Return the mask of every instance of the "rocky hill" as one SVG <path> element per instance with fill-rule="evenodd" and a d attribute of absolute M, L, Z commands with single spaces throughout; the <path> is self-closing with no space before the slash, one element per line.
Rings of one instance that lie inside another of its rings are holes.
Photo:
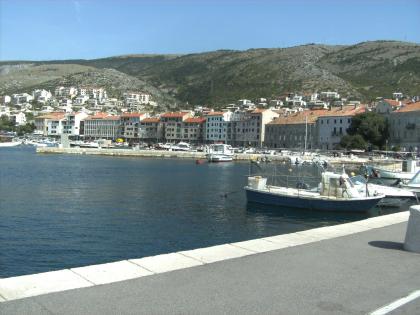
<path fill-rule="evenodd" d="M 244 51 L 223 50 L 203 53 L 183 55 L 131 55 L 91 60 L 75 60 L 40 62 L 14 62 L 0 63 L 0 91 L 9 91 L 10 82 L 19 81 L 21 86 L 35 86 L 38 77 L 43 85 L 58 82 L 72 82 L 74 77 L 82 84 L 91 83 L 108 82 L 115 91 L 126 88 L 133 84 L 132 89 L 141 88 L 154 93 L 166 101 L 177 100 L 191 104 L 206 104 L 223 105 L 241 98 L 276 97 L 287 92 L 309 93 L 324 90 L 335 90 L 346 96 L 369 100 L 377 96 L 391 96 L 392 92 L 399 91 L 413 95 L 420 95 L 420 44 L 391 41 L 374 41 L 348 46 L 332 46 L 311 44 L 287 48 L 255 49 Z M 9 80 L 11 74 L 26 70 L 28 66 L 33 74 L 29 77 Z M 49 72 L 42 69 L 55 66 L 60 70 L 52 74 L 54 80 L 46 80 Z M 22 68 L 2 75 L 2 69 L 17 66 Z M 60 75 L 67 67 L 74 72 Z"/>

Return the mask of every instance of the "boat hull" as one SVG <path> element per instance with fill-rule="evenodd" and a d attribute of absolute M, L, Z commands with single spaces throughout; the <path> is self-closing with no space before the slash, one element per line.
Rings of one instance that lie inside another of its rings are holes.
<path fill-rule="evenodd" d="M 374 169 L 379 173 L 381 179 L 382 178 L 389 179 L 393 179 L 410 180 L 415 174 L 416 173 L 402 172 L 397 172 L 381 169 Z"/>
<path fill-rule="evenodd" d="M 327 199 L 303 198 L 296 196 L 279 195 L 265 191 L 255 190 L 248 187 L 245 187 L 247 199 L 248 202 L 253 202 L 263 204 L 312 210 L 322 211 L 345 212 L 366 212 L 378 204 L 382 197 L 372 197 L 365 199 L 350 199 L 346 200 L 340 199 L 341 200 Z"/>
<path fill-rule="evenodd" d="M 207 160 L 210 162 L 229 162 L 233 160 L 233 157 L 228 155 L 218 154 L 208 154 L 207 156 Z"/>
<path fill-rule="evenodd" d="M 0 147 L 13 147 L 21 145 L 21 142 L 1 142 L 0 145 Z"/>

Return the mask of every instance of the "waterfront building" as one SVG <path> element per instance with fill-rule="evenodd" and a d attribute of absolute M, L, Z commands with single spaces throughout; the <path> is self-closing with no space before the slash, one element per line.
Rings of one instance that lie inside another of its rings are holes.
<path fill-rule="evenodd" d="M 278 113 L 269 109 L 254 109 L 256 110 L 244 112 L 238 111 L 233 113 L 229 123 L 228 121 L 227 143 L 237 146 L 246 146 L 261 147 L 265 140 L 265 125 L 280 116 Z"/>
<path fill-rule="evenodd" d="M 72 113 L 66 113 L 62 122 L 63 129 L 62 133 L 65 134 L 72 136 L 79 136 L 83 134 L 84 132 L 84 119 L 89 115 L 83 112 L 74 112 Z"/>
<path fill-rule="evenodd" d="M 167 141 L 172 142 L 183 141 L 182 129 L 183 123 L 186 119 L 190 117 L 190 112 L 168 112 L 170 113 L 165 113 L 161 115 L 161 121 L 164 125 L 164 137 Z"/>
<path fill-rule="evenodd" d="M 145 118 L 140 121 L 140 124 L 139 137 L 142 141 L 152 143 L 158 143 L 158 142 L 163 140 L 164 136 L 164 127 L 159 117 L 151 117 L 149 118 Z"/>
<path fill-rule="evenodd" d="M 321 149 L 331 150 L 336 148 L 340 142 L 342 137 L 347 134 L 347 129 L 351 126 L 352 117 L 358 114 L 364 113 L 366 110 L 366 106 L 359 106 L 356 105 L 352 106 L 334 107 L 329 110 L 324 111 L 319 117 L 316 122 L 317 136 L 318 136 L 317 143 L 317 147 Z"/>
<path fill-rule="evenodd" d="M 232 112 L 210 112 L 205 115 L 206 122 L 205 123 L 205 134 L 204 141 L 210 143 L 226 143 L 228 139 L 228 122 L 231 120 Z"/>
<path fill-rule="evenodd" d="M 121 130 L 121 120 L 120 116 L 116 116 L 105 113 L 98 113 L 84 119 L 84 134 L 85 138 L 103 139 L 107 139 L 114 140 L 118 138 Z"/>
<path fill-rule="evenodd" d="M 140 136 L 140 122 L 142 119 L 147 117 L 148 115 L 144 113 L 123 113 L 121 116 L 121 137 L 125 139 L 131 143 L 135 143 L 139 142 Z"/>
<path fill-rule="evenodd" d="M 61 112 L 52 112 L 47 114 L 39 116 L 34 118 L 36 131 L 40 134 L 41 134 L 45 136 L 58 136 L 62 134 L 63 127 L 62 123 L 65 118 L 65 113 Z"/>
<path fill-rule="evenodd" d="M 397 110 L 392 112 L 389 117 L 390 137 L 390 146 L 399 146 L 403 150 L 420 152 L 420 102 L 415 103 L 411 103 L 404 106 Z"/>
<path fill-rule="evenodd" d="M 306 148 L 311 149 L 315 148 L 317 135 L 316 130 L 316 121 L 319 115 L 320 115 L 325 111 L 321 110 L 307 110 L 305 111 L 296 112 L 288 115 L 281 116 L 266 124 L 265 129 L 265 145 L 270 148 L 283 148 L 300 149 L 302 150 Z"/>
<path fill-rule="evenodd" d="M 182 124 L 182 135 L 183 141 L 194 143 L 202 143 L 203 141 L 204 128 L 206 120 L 204 117 L 191 117 L 186 119 L 185 119 Z"/>

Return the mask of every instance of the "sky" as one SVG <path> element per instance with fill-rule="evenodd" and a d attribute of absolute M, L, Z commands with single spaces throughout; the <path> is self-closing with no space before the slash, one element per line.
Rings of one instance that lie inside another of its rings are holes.
<path fill-rule="evenodd" d="M 309 43 L 336 44 L 353 44 L 370 40 L 399 40 L 420 43 L 420 0 L 234 0 L 143 0 L 79 0 L 75 1 L 61 0 L 0 0 L 0 60 L 25 60 L 90 59 L 128 54 L 183 54 L 225 49 L 243 50 L 253 48 L 264 48 L 287 47 Z"/>

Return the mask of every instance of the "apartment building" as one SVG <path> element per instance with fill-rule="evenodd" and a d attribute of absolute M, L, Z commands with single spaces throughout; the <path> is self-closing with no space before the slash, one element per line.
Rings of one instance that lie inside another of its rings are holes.
<path fill-rule="evenodd" d="M 107 139 L 114 140 L 118 138 L 121 131 L 121 120 L 120 116 L 116 116 L 105 113 L 98 113 L 92 116 L 88 116 L 84 121 L 84 134 L 85 138 L 103 139 Z"/>
<path fill-rule="evenodd" d="M 205 115 L 206 122 L 205 123 L 205 134 L 204 138 L 205 142 L 212 143 L 227 143 L 228 137 L 228 122 L 231 120 L 232 112 L 210 112 Z"/>
<path fill-rule="evenodd" d="M 149 118 L 145 118 L 140 121 L 140 123 L 139 138 L 143 141 L 151 143 L 156 143 L 164 140 L 164 126 L 159 117 L 151 117 Z"/>
<path fill-rule="evenodd" d="M 140 129 L 141 131 L 140 124 L 141 120 L 147 117 L 148 115 L 144 113 L 125 113 L 121 115 L 121 137 L 124 138 L 131 143 L 135 143 L 139 142 L 140 136 Z"/>
<path fill-rule="evenodd" d="M 390 137 L 390 146 L 399 146 L 402 150 L 420 152 L 420 102 L 415 103 L 411 103 L 404 106 L 397 110 L 392 112 L 389 117 Z"/>
<path fill-rule="evenodd" d="M 182 124 L 182 135 L 183 141 L 189 142 L 192 143 L 201 143 L 203 142 L 203 138 L 204 130 L 206 119 L 203 117 L 192 117 L 184 120 Z"/>
<path fill-rule="evenodd" d="M 170 113 L 165 113 L 161 115 L 161 121 L 164 125 L 164 138 L 170 142 L 174 142 L 183 140 L 183 134 L 182 129 L 184 121 L 191 116 L 189 112 L 168 112 Z"/>

